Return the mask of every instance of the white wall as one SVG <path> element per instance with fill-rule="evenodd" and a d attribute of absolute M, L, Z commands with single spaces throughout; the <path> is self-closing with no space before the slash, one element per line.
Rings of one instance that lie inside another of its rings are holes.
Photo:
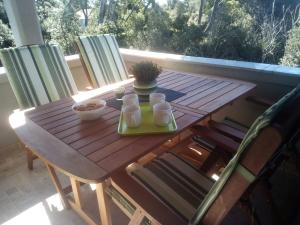
<path fill-rule="evenodd" d="M 224 60 L 202 58 L 160 53 L 124 49 L 120 49 L 122 54 L 128 67 L 139 61 L 146 60 L 151 60 L 161 65 L 164 69 L 168 69 L 201 74 L 214 75 L 250 81 L 257 84 L 257 88 L 252 94 L 264 97 L 277 98 L 285 93 L 300 82 L 300 68 L 291 68 L 272 65 Z M 18 108 L 16 100 L 7 79 L 3 68 L 0 68 L 0 101 L 1 105 L 0 110 L 0 147 L 11 144 L 17 140 L 8 123 L 8 117 L 14 109 Z M 259 114 L 264 111 L 263 107 L 247 102 L 243 98 L 232 105 L 225 108 L 213 116 L 218 120 L 227 115 L 246 125 L 250 125 Z M 83 69 L 78 55 L 66 56 L 67 61 L 79 90 L 84 90 L 89 84 Z"/>

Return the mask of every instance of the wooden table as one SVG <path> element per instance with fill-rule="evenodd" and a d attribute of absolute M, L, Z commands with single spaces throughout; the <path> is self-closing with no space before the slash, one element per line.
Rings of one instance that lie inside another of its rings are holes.
<path fill-rule="evenodd" d="M 87 183 L 95 183 L 101 218 L 102 224 L 111 224 L 109 209 L 106 207 L 107 197 L 104 192 L 106 181 L 113 173 L 148 153 L 161 145 L 180 132 L 194 124 L 253 89 L 256 85 L 246 82 L 201 75 L 197 75 L 168 71 L 162 74 L 158 80 L 159 86 L 165 88 L 183 92 L 185 95 L 171 102 L 178 127 L 178 131 L 174 134 L 152 135 L 125 137 L 118 135 L 117 128 L 120 111 L 111 107 L 106 107 L 104 115 L 100 119 L 89 122 L 81 122 L 76 114 L 72 111 L 71 107 L 74 103 L 72 97 L 38 107 L 31 111 L 25 113 L 23 124 L 15 126 L 18 116 L 11 116 L 10 121 L 21 142 L 30 149 L 45 162 L 54 183 L 66 207 L 70 206 L 74 209 L 90 224 L 97 224 L 90 219 L 82 209 L 80 190 L 80 182 Z M 69 176 L 74 196 L 74 201 L 68 201 L 56 175 L 55 169 Z M 107 99 L 113 96 L 112 91 L 101 95 L 101 98 Z M 129 83 L 126 87 L 128 92 L 133 87 Z"/>

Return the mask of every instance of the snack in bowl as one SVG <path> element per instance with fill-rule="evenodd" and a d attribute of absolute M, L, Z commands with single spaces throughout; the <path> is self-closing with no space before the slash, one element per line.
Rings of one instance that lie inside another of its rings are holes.
<path fill-rule="evenodd" d="M 103 113 L 103 111 L 106 105 L 106 101 L 105 100 L 97 99 L 90 99 L 85 101 L 77 103 L 72 106 L 73 111 L 78 114 L 81 120 L 91 120 L 98 119 Z"/>

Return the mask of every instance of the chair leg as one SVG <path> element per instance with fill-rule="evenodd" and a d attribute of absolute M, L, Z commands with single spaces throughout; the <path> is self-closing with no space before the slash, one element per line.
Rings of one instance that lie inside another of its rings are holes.
<path fill-rule="evenodd" d="M 128 225 L 136 225 L 141 224 L 141 221 L 142 223 L 144 216 L 145 218 L 145 214 L 139 209 L 135 209 L 137 210 L 134 213 L 134 214 L 131 219 Z"/>
<path fill-rule="evenodd" d="M 27 166 L 29 170 L 33 170 L 33 163 L 34 157 L 35 159 L 33 152 L 28 149 L 26 149 L 27 162 Z"/>

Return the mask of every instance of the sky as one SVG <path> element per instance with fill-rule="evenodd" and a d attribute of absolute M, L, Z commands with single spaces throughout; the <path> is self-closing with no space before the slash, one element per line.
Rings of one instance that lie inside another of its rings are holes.
<path fill-rule="evenodd" d="M 168 3 L 167 2 L 167 0 L 156 0 L 155 2 L 161 5 Z"/>

